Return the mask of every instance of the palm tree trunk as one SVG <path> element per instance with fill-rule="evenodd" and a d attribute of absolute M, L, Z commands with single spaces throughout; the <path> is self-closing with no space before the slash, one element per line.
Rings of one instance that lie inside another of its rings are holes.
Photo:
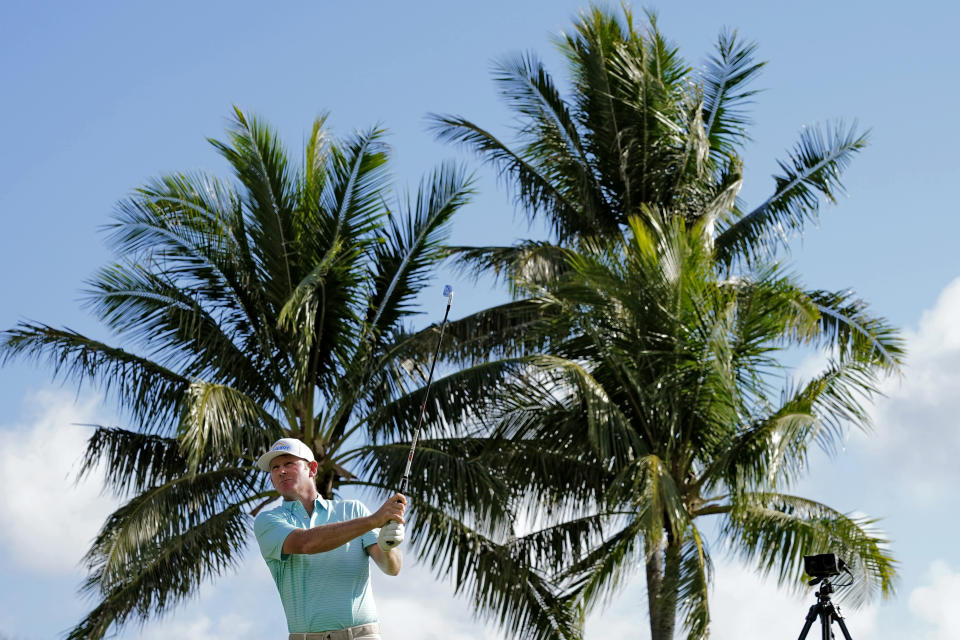
<path fill-rule="evenodd" d="M 680 547 L 669 535 L 666 546 L 658 545 L 656 549 L 647 547 L 646 574 L 651 640 L 673 640 L 677 602 L 677 593 L 681 556 Z"/>
<path fill-rule="evenodd" d="M 325 470 L 322 467 L 317 477 L 317 486 L 318 492 L 324 499 L 329 500 L 333 498 L 333 485 L 337 475 L 335 470 L 331 469 Z"/>

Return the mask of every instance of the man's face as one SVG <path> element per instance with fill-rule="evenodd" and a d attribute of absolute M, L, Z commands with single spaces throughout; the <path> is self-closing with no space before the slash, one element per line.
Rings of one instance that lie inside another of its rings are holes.
<path fill-rule="evenodd" d="M 314 489 L 313 477 L 315 474 L 315 463 L 309 463 L 304 459 L 288 454 L 284 454 L 273 459 L 270 468 L 271 480 L 275 488 L 285 500 L 292 500 L 304 497 L 312 497 Z"/>

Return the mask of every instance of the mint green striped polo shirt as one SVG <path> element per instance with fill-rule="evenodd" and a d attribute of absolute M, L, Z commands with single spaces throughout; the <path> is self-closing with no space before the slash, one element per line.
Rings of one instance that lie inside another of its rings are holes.
<path fill-rule="evenodd" d="M 290 633 L 307 633 L 339 629 L 378 621 L 370 580 L 369 558 L 364 549 L 377 541 L 378 530 L 373 530 L 333 550 L 315 554 L 282 554 L 283 542 L 291 531 L 363 517 L 371 514 L 364 504 L 355 500 L 328 500 L 317 497 L 312 516 L 308 516 L 300 501 L 285 501 L 278 507 L 258 514 L 254 523 L 254 530 L 261 552 L 277 586 Z"/>

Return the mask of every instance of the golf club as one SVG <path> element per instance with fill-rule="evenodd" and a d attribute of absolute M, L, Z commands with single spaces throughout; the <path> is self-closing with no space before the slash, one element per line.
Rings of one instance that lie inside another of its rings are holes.
<path fill-rule="evenodd" d="M 420 409 L 419 415 L 407 460 L 405 470 L 400 482 L 399 493 L 405 494 L 409 481 L 413 458 L 420 432 L 429 395 L 436 363 L 438 358 L 444 332 L 453 298 L 453 287 L 449 284 L 444 286 L 443 296 L 447 297 L 447 303 L 436 347 L 430 369 L 422 403 Z M 392 547 L 394 543 L 388 545 Z"/>

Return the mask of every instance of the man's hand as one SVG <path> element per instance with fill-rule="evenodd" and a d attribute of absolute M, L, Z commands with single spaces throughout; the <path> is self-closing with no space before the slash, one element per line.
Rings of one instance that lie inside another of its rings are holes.
<path fill-rule="evenodd" d="M 404 523 L 403 515 L 407 501 L 402 494 L 397 493 L 392 496 L 371 516 L 375 527 L 381 528 L 386 526 L 389 522 L 394 521 L 400 524 Z"/>
<path fill-rule="evenodd" d="M 405 530 L 403 524 L 395 521 L 392 521 L 380 529 L 377 544 L 382 550 L 387 551 L 397 547 L 404 539 Z"/>

